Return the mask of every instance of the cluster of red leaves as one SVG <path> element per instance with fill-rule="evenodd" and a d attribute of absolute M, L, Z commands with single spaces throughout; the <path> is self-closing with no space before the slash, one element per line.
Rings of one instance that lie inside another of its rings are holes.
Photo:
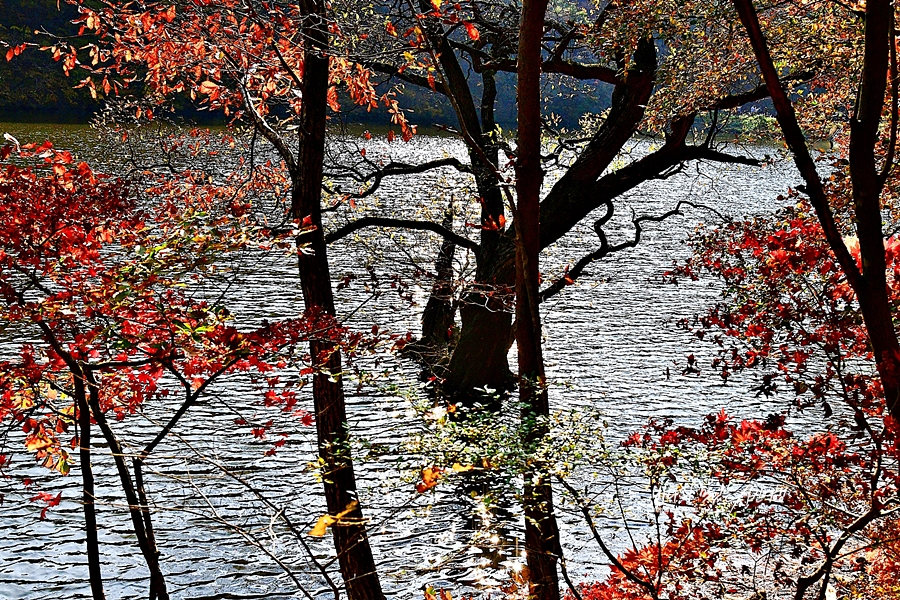
<path fill-rule="evenodd" d="M 658 519 L 664 525 L 665 537 L 624 553 L 606 580 L 581 587 L 584 600 L 611 600 L 717 598 L 724 592 L 738 595 L 758 590 L 794 590 L 801 578 L 826 566 L 837 589 L 858 598 L 890 598 L 895 585 L 894 572 L 900 546 L 896 508 L 900 499 L 900 449 L 890 428 L 873 431 L 861 410 L 850 424 L 838 422 L 833 429 L 801 438 L 785 428 L 785 417 L 775 414 L 764 420 L 733 420 L 723 412 L 708 416 L 699 428 L 671 427 L 671 423 L 654 423 L 623 441 L 623 447 L 635 454 L 656 491 L 670 485 L 667 508 Z M 704 485 L 696 482 L 703 477 L 711 478 Z"/>
<path fill-rule="evenodd" d="M 684 277 L 697 278 L 706 272 L 720 278 L 725 284 L 724 301 L 693 321 L 683 320 L 680 325 L 702 339 L 708 336 L 721 348 L 712 366 L 725 380 L 736 370 L 763 365 L 774 367 L 796 394 L 800 405 L 822 403 L 828 416 L 832 410 L 828 400 L 836 395 L 869 414 L 880 414 L 883 406 L 877 399 L 881 392 L 878 380 L 872 377 L 874 363 L 854 295 L 821 233 L 821 228 L 804 201 L 793 191 L 789 197 L 797 200 L 797 205 L 783 210 L 773 218 L 759 217 L 700 232 L 689 241 L 694 248 L 694 257 L 666 274 L 672 278 Z M 900 309 L 900 256 L 895 239 L 886 241 L 891 302 Z M 775 389 L 772 375 L 768 375 L 758 391 L 767 395 Z M 848 237 L 848 247 L 858 258 L 858 246 Z M 726 346 L 728 338 L 741 343 Z"/>
<path fill-rule="evenodd" d="M 326 339 L 352 356 L 377 342 L 359 333 L 352 333 L 335 319 L 314 310 L 302 316 L 239 331 L 223 303 L 204 300 L 193 286 L 218 275 L 223 259 L 230 254 L 273 246 L 273 238 L 226 204 L 234 198 L 192 173 L 153 186 L 139 208 L 126 182 L 94 174 L 85 163 L 74 164 L 69 153 L 55 151 L 49 143 L 38 147 L 26 146 L 18 156 L 19 161 L 39 159 L 37 166 L 5 165 L 0 173 L 0 319 L 14 326 L 29 343 L 20 344 L 16 359 L 0 362 L 0 423 L 17 423 L 25 435 L 25 447 L 45 466 L 67 474 L 72 460 L 68 449 L 78 447 L 78 433 L 71 434 L 77 415 L 72 388 L 77 372 L 92 372 L 99 392 L 100 409 L 120 420 L 140 410 L 148 400 L 175 393 L 187 399 L 200 396 L 219 376 L 239 370 L 266 374 L 281 368 L 301 378 L 310 376 L 325 357 L 309 357 L 304 349 L 309 339 Z M 312 420 L 291 389 L 275 393 L 262 397 L 264 408 L 279 408 L 308 425 Z M 8 158 L 14 149 L 5 147 L 1 154 Z M 299 227 L 285 237 L 303 232 Z"/>
<path fill-rule="evenodd" d="M 95 96 L 116 94 L 138 80 L 147 85 L 162 99 L 183 93 L 236 119 L 250 112 L 251 120 L 264 119 L 278 106 L 286 106 L 295 114 L 300 114 L 303 106 L 302 84 L 306 38 L 300 30 L 309 17 L 299 4 L 262 3 L 259 7 L 239 0 L 185 2 L 177 7 L 169 2 L 105 0 L 97 3 L 80 0 L 67 0 L 79 8 L 82 35 L 89 36 L 90 42 L 79 47 L 65 42 L 48 47 L 67 73 L 79 67 L 88 73 L 81 83 Z M 415 134 L 415 126 L 408 123 L 393 94 L 376 92 L 369 70 L 345 56 L 331 55 L 330 59 L 328 103 L 332 111 L 339 112 L 338 87 L 342 86 L 354 103 L 371 110 L 383 104 L 406 141 Z M 341 38 L 342 32 L 336 22 L 323 24 L 331 35 Z"/>

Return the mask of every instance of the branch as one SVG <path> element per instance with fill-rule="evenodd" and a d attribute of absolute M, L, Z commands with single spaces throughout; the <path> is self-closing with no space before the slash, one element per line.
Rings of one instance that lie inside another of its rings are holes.
<path fill-rule="evenodd" d="M 156 447 L 174 428 L 183 415 L 194 405 L 211 382 L 231 368 L 241 357 L 236 357 L 228 361 L 204 381 L 198 389 L 192 391 L 190 385 L 170 362 L 162 362 L 165 367 L 186 385 L 187 396 L 178 409 L 152 440 L 148 443 L 135 459 L 143 463 Z"/>
<path fill-rule="evenodd" d="M 349 175 L 344 175 L 344 178 L 348 176 L 354 180 L 363 183 L 374 180 L 373 185 L 362 192 L 349 195 L 354 198 L 361 198 L 373 194 L 380 186 L 383 177 L 407 175 L 423 173 L 432 169 L 448 166 L 452 166 L 461 172 L 471 172 L 471 168 L 454 157 L 450 157 L 415 165 L 411 165 L 404 163 L 391 162 L 384 167 L 366 175 L 360 173 L 354 169 L 345 168 Z M 329 177 L 343 177 L 339 174 L 328 174 Z M 328 189 L 328 193 L 335 193 L 335 191 Z M 374 166 L 373 161 L 365 160 Z"/>
<path fill-rule="evenodd" d="M 598 544 L 603 552 L 617 570 L 621 572 L 628 580 L 644 588 L 655 599 L 659 597 L 656 588 L 650 583 L 642 579 L 626 568 L 609 549 L 598 532 L 586 502 L 582 500 L 580 496 L 573 486 L 566 481 L 561 477 L 557 477 L 558 480 L 568 492 L 572 495 L 573 499 L 577 504 L 595 540 Z"/>
<path fill-rule="evenodd" d="M 654 152 L 616 171 L 607 174 L 592 183 L 573 182 L 566 185 L 565 177 L 557 183 L 541 204 L 541 245 L 544 249 L 555 242 L 591 212 L 648 180 L 664 178 L 673 174 L 672 170 L 685 162 L 693 160 L 708 160 L 726 163 L 759 166 L 760 162 L 752 157 L 728 154 L 705 146 L 685 145 L 676 139 Z"/>
<path fill-rule="evenodd" d="M 615 69 L 599 64 L 585 64 L 554 57 L 542 63 L 541 69 L 542 73 L 556 73 L 570 76 L 580 80 L 597 80 L 616 85 L 624 82 Z M 485 61 L 475 67 L 475 71 L 480 72 L 486 70 L 512 72 L 516 72 L 516 61 L 511 59 Z"/>
<path fill-rule="evenodd" d="M 683 215 L 680 208 L 685 205 L 695 208 L 709 210 L 725 221 L 725 217 L 713 208 L 688 201 L 679 201 L 676 207 L 660 215 L 646 215 L 631 219 L 636 231 L 633 239 L 616 245 L 610 246 L 601 227 L 612 215 L 611 210 L 599 220 L 595 230 L 600 240 L 600 248 L 582 258 L 560 278 L 540 293 L 540 298 L 542 302 L 556 295 L 568 285 L 573 284 L 576 279 L 583 274 L 585 269 L 593 262 L 604 258 L 608 255 L 627 249 L 636 247 L 640 242 L 642 234 L 642 222 L 661 222 L 672 216 Z"/>
<path fill-rule="evenodd" d="M 416 75 L 405 70 L 401 71 L 399 67 L 387 63 L 375 62 L 368 62 L 364 65 L 377 72 L 391 76 L 420 87 L 432 89 L 434 91 L 447 96 L 446 91 L 442 86 L 435 85 L 433 88 L 427 77 Z"/>
<path fill-rule="evenodd" d="M 771 97 L 766 83 L 762 83 L 752 90 L 746 92 L 725 96 L 710 106 L 705 110 L 721 110 L 737 108 L 750 103 L 766 98 Z M 810 81 L 816 74 L 812 71 L 802 71 L 794 74 L 790 74 L 780 78 L 784 82 L 802 83 Z"/>
<path fill-rule="evenodd" d="M 400 228 L 431 231 L 457 244 L 474 252 L 478 252 L 480 246 L 476 242 L 453 232 L 438 224 L 426 221 L 380 217 L 367 216 L 352 222 L 325 236 L 326 244 L 339 240 L 356 231 L 371 226 Z"/>

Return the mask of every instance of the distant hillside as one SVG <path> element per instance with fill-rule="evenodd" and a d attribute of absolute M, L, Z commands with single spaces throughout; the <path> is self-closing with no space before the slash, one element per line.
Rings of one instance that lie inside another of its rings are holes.
<path fill-rule="evenodd" d="M 60 65 L 47 54 L 31 46 L 21 55 L 7 63 L 4 56 L 6 50 L 5 46 L 0 53 L 0 120 L 28 121 L 85 122 L 98 107 L 86 90 L 74 90 L 75 80 L 65 77 Z M 2 10 L 0 14 L 0 40 L 11 45 L 31 42 L 46 46 L 49 40 L 47 36 L 35 35 L 36 29 L 59 35 L 71 34 L 77 32 L 71 22 L 76 16 L 75 9 L 63 2 L 57 10 L 57 0 L 2 0 Z"/>

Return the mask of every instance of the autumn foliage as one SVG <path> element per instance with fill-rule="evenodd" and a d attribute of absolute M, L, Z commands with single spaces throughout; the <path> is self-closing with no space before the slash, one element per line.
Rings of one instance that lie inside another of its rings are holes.
<path fill-rule="evenodd" d="M 98 392 L 98 410 L 116 420 L 126 419 L 155 398 L 181 395 L 187 409 L 219 377 L 229 372 L 254 371 L 263 382 L 259 405 L 295 415 L 302 425 L 312 424 L 312 417 L 300 406 L 294 385 L 316 372 L 315 364 L 328 357 L 308 357 L 299 345 L 310 338 L 334 340 L 350 356 L 375 341 L 350 332 L 333 318 L 312 311 L 301 317 L 239 329 L 219 294 L 197 293 L 203 286 L 228 281 L 228 254 L 290 247 L 292 236 L 283 243 L 242 216 L 234 216 L 235 195 L 222 193 L 222 186 L 209 186 L 218 193 L 208 193 L 206 180 L 189 174 L 148 187 L 149 194 L 138 203 L 133 184 L 96 173 L 48 144 L 23 148 L 19 160 L 38 164 L 6 164 L 0 177 L 0 290 L 3 300 L 0 315 L 22 333 L 17 359 L 0 362 L 0 421 L 17 423 L 24 435 L 25 448 L 46 467 L 67 475 L 73 463 L 72 448 L 78 447 L 77 414 L 72 391 L 73 377 L 88 377 Z M 252 434 L 263 439 L 270 422 L 250 423 L 242 419 Z M 291 366 L 296 368 L 294 378 L 281 379 L 276 374 Z M 7 157 L 14 151 L 7 145 L 2 152 Z M 0 468 L 10 459 L 3 455 Z"/>

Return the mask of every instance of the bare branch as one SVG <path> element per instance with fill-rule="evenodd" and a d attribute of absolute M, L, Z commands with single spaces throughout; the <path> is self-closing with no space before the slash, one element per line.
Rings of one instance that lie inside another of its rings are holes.
<path fill-rule="evenodd" d="M 658 598 L 657 590 L 654 585 L 649 582 L 644 580 L 625 567 L 611 551 L 602 539 L 591 516 L 588 503 L 582 499 L 574 487 L 561 477 L 556 478 L 572 496 L 579 508 L 595 540 L 608 560 L 630 581 L 644 588 L 654 599 Z"/>
<path fill-rule="evenodd" d="M 325 236 L 326 243 L 331 243 L 343 238 L 356 231 L 370 226 L 400 228 L 431 231 L 460 246 L 478 253 L 479 246 L 476 242 L 453 232 L 438 224 L 427 221 L 367 216 L 352 222 Z"/>
<path fill-rule="evenodd" d="M 329 177 L 349 177 L 361 183 L 373 181 L 372 185 L 365 190 L 356 194 L 349 194 L 353 198 L 362 198 L 372 194 L 379 188 L 383 178 L 391 176 L 398 176 L 422 173 L 441 167 L 451 166 L 462 172 L 471 172 L 471 168 L 454 157 L 450 157 L 415 165 L 393 162 L 389 163 L 385 166 L 365 175 L 353 169 L 345 168 L 346 174 L 328 173 Z M 334 190 L 328 189 L 328 193 L 339 193 Z M 367 159 L 366 161 L 374 166 L 376 165 Z"/>
<path fill-rule="evenodd" d="M 709 110 L 721 110 L 737 108 L 756 101 L 770 97 L 770 93 L 766 84 L 762 83 L 752 90 L 746 92 L 725 96 L 706 109 Z M 802 83 L 811 80 L 815 74 L 813 71 L 803 71 L 796 73 L 787 75 L 781 78 L 784 83 Z"/>
<path fill-rule="evenodd" d="M 681 211 L 682 206 L 690 206 L 694 208 L 708 210 L 724 220 L 724 216 L 713 208 L 688 201 L 679 201 L 675 208 L 660 215 L 645 215 L 631 219 L 635 229 L 634 239 L 610 246 L 600 225 L 604 224 L 612 215 L 611 210 L 600 219 L 595 229 L 600 239 L 600 248 L 582 258 L 560 278 L 540 293 L 540 298 L 542 302 L 556 295 L 582 275 L 587 267 L 593 262 L 614 253 L 627 249 L 636 247 L 640 242 L 642 234 L 642 222 L 661 222 L 672 216 L 683 215 Z"/>

